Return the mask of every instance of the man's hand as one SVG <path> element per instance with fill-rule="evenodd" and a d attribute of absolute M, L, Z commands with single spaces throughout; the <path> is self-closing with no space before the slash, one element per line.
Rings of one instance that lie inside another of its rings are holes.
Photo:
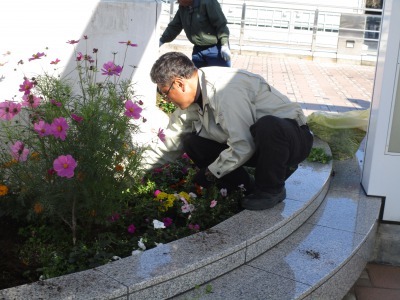
<path fill-rule="evenodd" d="M 221 54 L 222 58 L 226 61 L 230 61 L 231 59 L 231 53 L 228 45 L 222 45 L 221 48 Z"/>
<path fill-rule="evenodd" d="M 207 169 L 209 168 L 201 168 L 195 176 L 193 180 L 196 183 L 204 188 L 208 188 L 217 178 Z"/>

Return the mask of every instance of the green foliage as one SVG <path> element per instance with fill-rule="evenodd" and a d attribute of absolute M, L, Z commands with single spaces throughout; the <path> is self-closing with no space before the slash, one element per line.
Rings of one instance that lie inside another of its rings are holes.
<path fill-rule="evenodd" d="M 328 163 L 332 160 L 332 156 L 328 155 L 323 148 L 315 147 L 317 148 L 312 148 L 307 160 L 311 162 L 319 162 L 324 164 Z"/>

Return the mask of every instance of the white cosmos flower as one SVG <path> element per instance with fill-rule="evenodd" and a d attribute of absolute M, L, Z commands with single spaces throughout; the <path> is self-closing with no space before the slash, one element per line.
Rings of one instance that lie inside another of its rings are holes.
<path fill-rule="evenodd" d="M 161 229 L 166 228 L 163 222 L 159 221 L 155 219 L 153 221 L 154 229 Z"/>

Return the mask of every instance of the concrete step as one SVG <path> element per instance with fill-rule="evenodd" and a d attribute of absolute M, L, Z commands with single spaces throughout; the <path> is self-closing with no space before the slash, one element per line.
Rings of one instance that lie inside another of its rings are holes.
<path fill-rule="evenodd" d="M 335 162 L 335 176 L 331 178 L 332 164 L 313 163 L 305 161 L 287 181 L 287 199 L 272 209 L 261 211 L 249 211 L 245 210 L 211 229 L 146 251 L 141 254 L 122 259 L 94 269 L 0 291 L 0 299 L 164 299 L 168 298 L 185 299 L 298 299 L 330 295 L 333 300 L 347 292 L 358 277 L 368 260 L 380 203 L 379 199 L 367 198 L 360 189 L 358 169 L 348 162 Z M 330 152 L 328 145 L 316 138 L 313 147 L 321 147 Z"/>
<path fill-rule="evenodd" d="M 334 174 L 328 193 L 320 206 L 310 218 L 289 236 L 261 255 L 248 261 L 238 268 L 185 293 L 172 299 L 271 299 L 343 299 L 356 281 L 371 258 L 377 225 L 377 220 L 382 199 L 373 197 L 367 197 L 361 188 L 359 182 L 359 166 L 356 158 L 345 161 L 335 161 L 333 165 Z"/>

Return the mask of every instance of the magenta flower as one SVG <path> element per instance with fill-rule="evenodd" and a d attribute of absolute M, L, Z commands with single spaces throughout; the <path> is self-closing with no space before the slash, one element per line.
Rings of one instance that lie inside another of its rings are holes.
<path fill-rule="evenodd" d="M 24 143 L 20 141 L 16 141 L 11 147 L 10 146 L 12 157 L 18 161 L 26 161 L 29 153 L 29 149 L 25 148 Z"/>
<path fill-rule="evenodd" d="M 129 101 L 126 101 L 125 106 L 126 109 L 125 114 L 126 116 L 131 117 L 135 119 L 139 119 L 140 117 L 141 111 L 142 113 L 142 108 L 140 107 L 135 103 L 131 100 L 127 100 Z"/>
<path fill-rule="evenodd" d="M 110 61 L 103 65 L 103 69 L 100 70 L 103 72 L 102 75 L 107 75 L 111 76 L 114 75 L 119 76 L 122 71 L 122 67 L 119 66 L 114 64 L 114 62 Z"/>
<path fill-rule="evenodd" d="M 134 224 L 130 224 L 127 229 L 127 231 L 131 234 L 133 234 L 136 230 L 136 226 L 135 228 Z"/>
<path fill-rule="evenodd" d="M 52 100 L 51 98 L 50 103 L 58 107 L 59 107 L 63 104 L 62 103 L 57 101 L 53 99 Z"/>
<path fill-rule="evenodd" d="M 50 64 L 54 64 L 55 65 L 59 63 L 60 61 L 57 57 L 56 60 L 50 62 Z"/>
<path fill-rule="evenodd" d="M 14 118 L 21 110 L 21 104 L 12 102 L 14 101 L 10 101 L 6 100 L 6 101 L 0 103 L 0 119 L 6 120 L 10 120 Z"/>
<path fill-rule="evenodd" d="M 127 42 L 120 42 L 118 43 L 125 44 L 128 46 L 135 47 L 139 46 L 137 44 L 133 44 L 129 39 Z"/>
<path fill-rule="evenodd" d="M 56 159 L 54 160 L 53 164 L 53 168 L 57 174 L 57 175 L 61 177 L 72 178 L 74 175 L 74 169 L 76 168 L 77 164 L 74 158 L 70 155 L 61 155 Z"/>
<path fill-rule="evenodd" d="M 159 190 L 157 190 L 154 192 L 154 196 L 156 197 L 158 197 L 156 196 L 162 192 Z"/>
<path fill-rule="evenodd" d="M 214 208 L 217 204 L 217 201 L 216 200 L 212 200 L 210 206 L 210 208 Z"/>
<path fill-rule="evenodd" d="M 67 43 L 71 44 L 75 44 L 79 42 L 81 40 L 68 40 Z"/>
<path fill-rule="evenodd" d="M 165 137 L 166 137 L 164 133 L 164 130 L 160 128 L 159 129 L 157 135 L 159 139 L 163 142 L 165 142 Z"/>
<path fill-rule="evenodd" d="M 78 123 L 81 123 L 83 121 L 83 117 L 79 116 L 75 114 L 71 114 L 71 118 Z"/>
<path fill-rule="evenodd" d="M 185 153 L 183 153 L 181 157 L 183 159 L 190 159 L 188 155 Z"/>
<path fill-rule="evenodd" d="M 77 61 L 81 61 L 83 59 L 83 55 L 80 51 L 79 53 L 78 51 L 76 59 Z"/>
<path fill-rule="evenodd" d="M 26 94 L 21 98 L 23 99 L 22 106 L 28 106 L 32 108 L 37 108 L 40 104 L 41 98 L 39 97 L 37 97 L 31 94 Z"/>
<path fill-rule="evenodd" d="M 69 127 L 66 120 L 62 117 L 58 118 L 55 118 L 52 123 L 51 126 L 51 131 L 54 137 L 59 138 L 64 141 L 66 137 L 66 132 Z"/>
<path fill-rule="evenodd" d="M 39 59 L 46 54 L 42 53 L 44 52 L 40 53 L 39 52 L 37 53 L 32 55 L 32 57 L 27 60 L 30 61 L 34 60 Z"/>
<path fill-rule="evenodd" d="M 167 217 L 166 217 L 162 219 L 163 222 L 165 227 L 168 227 L 172 225 L 173 221 L 171 218 Z"/>
<path fill-rule="evenodd" d="M 30 94 L 30 90 L 32 89 L 34 85 L 33 86 L 33 82 L 32 82 L 27 79 L 25 79 L 23 83 L 20 86 L 20 87 L 19 91 L 24 92 L 25 95 Z"/>
<path fill-rule="evenodd" d="M 189 229 L 194 231 L 198 231 L 200 230 L 200 226 L 197 224 L 189 224 L 188 227 Z"/>
<path fill-rule="evenodd" d="M 38 133 L 40 137 L 48 136 L 48 135 L 52 134 L 51 127 L 51 125 L 47 123 L 42 120 L 38 121 L 40 122 L 34 124 L 34 130 Z"/>

